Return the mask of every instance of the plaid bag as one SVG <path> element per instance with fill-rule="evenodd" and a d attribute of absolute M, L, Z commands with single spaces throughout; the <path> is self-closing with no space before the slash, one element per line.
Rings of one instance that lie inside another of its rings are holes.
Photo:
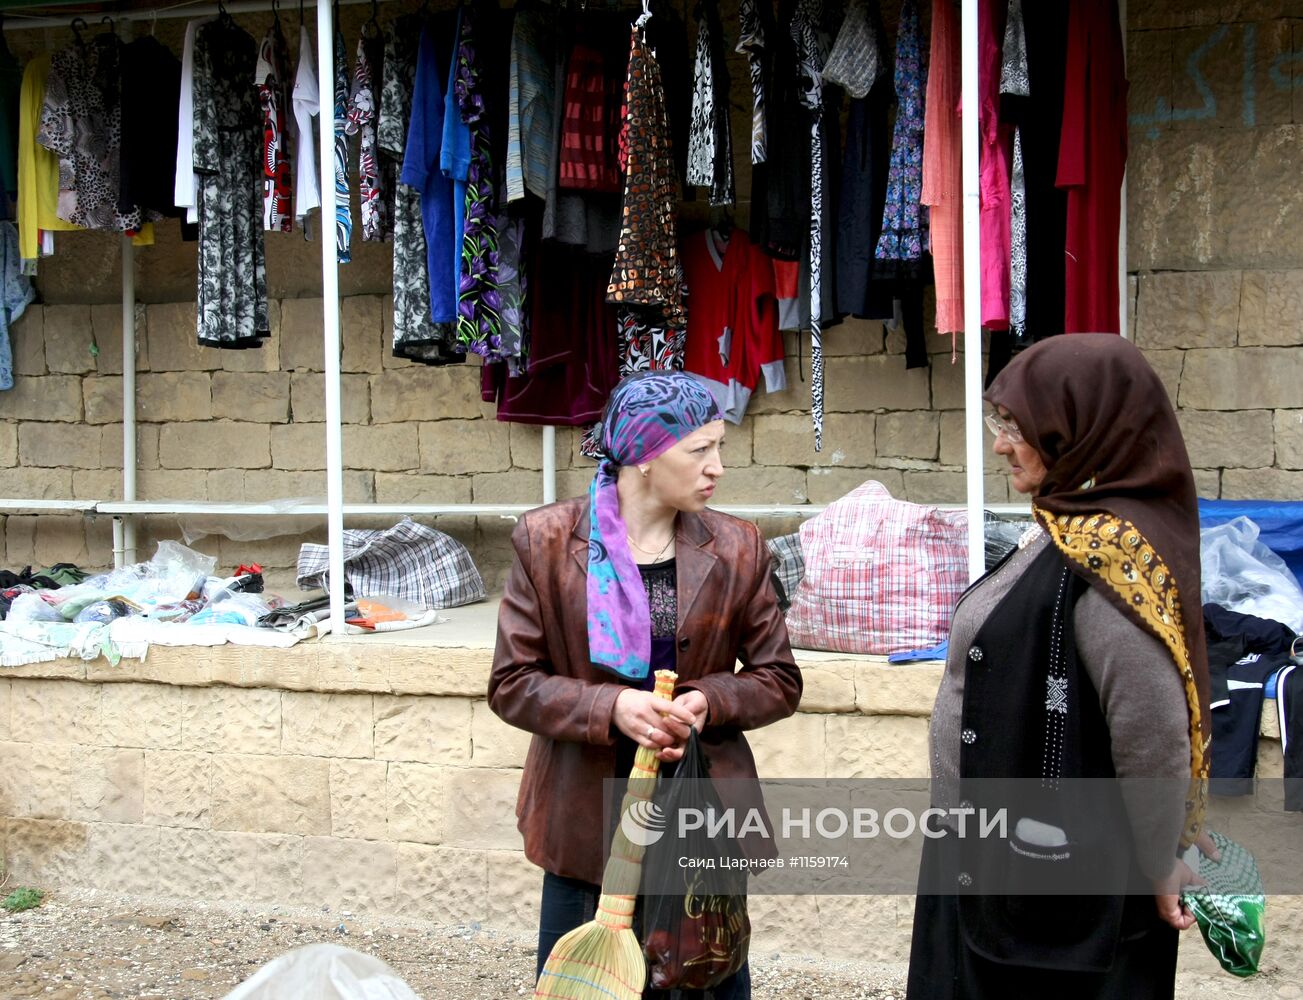
<path fill-rule="evenodd" d="M 948 635 L 954 605 L 967 584 L 966 511 L 946 511 L 893 499 L 883 485 L 870 479 L 801 526 L 800 537 L 805 559 L 805 574 L 786 616 L 789 634 L 793 646 L 844 652 L 882 654 L 934 646 Z"/>
<path fill-rule="evenodd" d="M 391 528 L 380 530 L 348 529 L 343 534 L 345 576 L 354 593 L 360 596 L 387 595 L 402 597 L 431 608 L 455 607 L 483 599 L 486 593 L 482 579 L 466 547 L 442 532 L 405 518 Z M 306 542 L 300 549 L 296 581 L 300 589 L 327 588 L 328 546 Z"/>

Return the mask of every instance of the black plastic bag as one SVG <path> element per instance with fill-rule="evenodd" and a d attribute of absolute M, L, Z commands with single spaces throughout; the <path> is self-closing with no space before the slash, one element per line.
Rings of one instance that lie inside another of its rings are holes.
<path fill-rule="evenodd" d="M 707 824 L 693 825 L 680 837 L 677 817 L 682 813 L 693 816 L 722 815 L 720 797 L 709 777 L 709 764 L 694 729 L 673 776 L 662 778 L 653 800 L 666 822 L 666 836 L 647 847 L 643 864 L 641 936 L 649 973 L 648 986 L 653 989 L 709 989 L 736 973 L 747 960 L 750 930 L 746 907 L 746 866 L 737 842 L 720 829 L 711 837 Z M 693 859 L 697 864 L 683 864 L 685 858 Z"/>

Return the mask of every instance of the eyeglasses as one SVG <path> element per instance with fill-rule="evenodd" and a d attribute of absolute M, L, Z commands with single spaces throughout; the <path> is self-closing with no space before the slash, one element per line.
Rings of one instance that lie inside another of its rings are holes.
<path fill-rule="evenodd" d="M 1024 439 L 1021 431 L 1013 420 L 1003 418 L 994 413 L 989 413 L 984 416 L 985 424 L 994 436 L 999 436 L 1003 434 L 1008 441 L 1014 444 L 1021 443 Z"/>

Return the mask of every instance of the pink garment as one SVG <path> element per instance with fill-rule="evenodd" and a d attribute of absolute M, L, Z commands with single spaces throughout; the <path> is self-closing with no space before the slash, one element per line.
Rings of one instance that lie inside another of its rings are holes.
<path fill-rule="evenodd" d="M 1011 201 L 1011 172 L 1012 128 L 1000 122 L 1000 92 L 1004 23 L 1007 12 L 1007 0 L 980 0 L 978 11 L 979 92 L 980 96 L 979 119 L 981 150 L 979 172 L 980 198 L 981 282 L 982 325 L 993 330 L 1008 330 L 1010 309 Z"/>
<path fill-rule="evenodd" d="M 939 333 L 957 333 L 964 329 L 962 185 L 960 105 L 961 87 L 960 35 L 952 0 L 933 0 L 931 44 L 925 109 L 921 203 L 930 206 L 931 245 L 936 285 L 936 328 Z"/>

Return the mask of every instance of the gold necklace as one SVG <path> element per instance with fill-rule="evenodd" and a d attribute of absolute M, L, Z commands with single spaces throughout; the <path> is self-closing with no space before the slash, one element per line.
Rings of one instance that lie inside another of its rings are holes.
<path fill-rule="evenodd" d="M 653 554 L 653 550 L 644 547 L 634 540 L 632 536 L 626 533 L 626 537 L 628 541 L 642 552 L 649 555 L 653 555 L 653 563 L 658 562 L 674 541 L 676 535 L 672 530 L 666 542 L 659 551 Z"/>

